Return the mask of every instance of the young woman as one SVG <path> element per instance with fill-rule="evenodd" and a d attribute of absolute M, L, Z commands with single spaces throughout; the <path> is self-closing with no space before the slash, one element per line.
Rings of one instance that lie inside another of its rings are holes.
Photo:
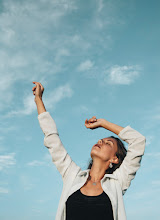
<path fill-rule="evenodd" d="M 104 220 L 127 220 L 123 200 L 123 196 L 134 178 L 138 169 L 139 169 L 142 157 L 144 153 L 146 138 L 137 131 L 129 126 L 122 127 L 104 119 L 98 119 L 94 116 L 90 119 L 85 121 L 86 128 L 93 129 L 100 127 L 102 127 L 116 134 L 119 138 L 112 136 L 98 140 L 98 142 L 92 147 L 90 155 L 92 159 L 87 169 L 82 171 L 80 167 L 76 164 L 68 154 L 60 139 L 55 122 L 51 116 L 46 110 L 42 98 L 44 88 L 40 82 L 32 82 L 36 85 L 32 89 L 37 107 L 39 124 L 44 134 L 44 144 L 48 149 L 52 157 L 53 162 L 62 176 L 63 184 L 63 188 L 56 216 L 56 220 L 93 220 L 97 219 Z M 128 150 L 126 150 L 121 140 L 122 140 L 128 143 Z"/>

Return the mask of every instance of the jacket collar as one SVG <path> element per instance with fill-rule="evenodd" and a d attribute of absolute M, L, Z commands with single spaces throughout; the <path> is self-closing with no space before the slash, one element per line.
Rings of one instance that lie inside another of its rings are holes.
<path fill-rule="evenodd" d="M 87 170 L 80 171 L 78 175 L 81 176 L 85 175 L 83 176 L 85 176 L 89 173 L 90 169 L 85 169 Z M 103 178 L 101 179 L 104 179 L 105 177 L 114 178 L 112 179 L 117 179 L 117 177 L 113 174 L 105 174 Z"/>

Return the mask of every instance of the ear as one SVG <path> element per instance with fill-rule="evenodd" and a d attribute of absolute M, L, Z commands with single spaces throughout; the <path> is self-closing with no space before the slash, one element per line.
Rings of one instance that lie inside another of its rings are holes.
<path fill-rule="evenodd" d="M 112 163 L 118 164 L 119 162 L 119 160 L 116 155 L 113 159 L 112 157 Z"/>

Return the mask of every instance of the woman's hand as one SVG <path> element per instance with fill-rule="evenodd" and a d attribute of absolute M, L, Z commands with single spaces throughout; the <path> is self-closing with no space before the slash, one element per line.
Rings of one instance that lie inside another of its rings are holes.
<path fill-rule="evenodd" d="M 96 116 L 93 116 L 92 118 L 88 120 L 88 119 L 85 120 L 85 124 L 86 128 L 94 129 L 99 127 L 103 127 L 102 126 L 103 119 L 96 119 Z"/>
<path fill-rule="evenodd" d="M 37 86 L 35 86 L 32 88 L 33 94 L 34 96 L 35 94 L 35 101 L 37 97 L 38 97 L 42 99 L 43 91 L 44 93 L 44 88 L 41 83 L 37 82 L 34 81 L 33 83 Z"/>

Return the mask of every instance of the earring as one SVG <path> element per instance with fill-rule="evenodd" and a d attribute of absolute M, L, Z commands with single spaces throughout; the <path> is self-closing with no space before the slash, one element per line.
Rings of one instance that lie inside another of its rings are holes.
<path fill-rule="evenodd" d="M 113 167 L 112 163 L 110 163 L 109 166 L 111 169 Z"/>

